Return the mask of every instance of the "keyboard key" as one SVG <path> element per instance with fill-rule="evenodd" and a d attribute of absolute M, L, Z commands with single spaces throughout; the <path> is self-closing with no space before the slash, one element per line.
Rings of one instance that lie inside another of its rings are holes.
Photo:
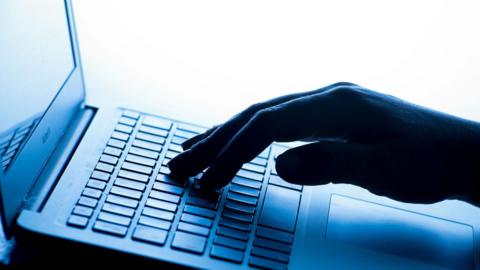
<path fill-rule="evenodd" d="M 267 249 L 259 247 L 253 247 L 251 251 L 251 254 L 258 256 L 286 263 L 290 262 L 289 261 L 289 255 L 280 252 Z"/>
<path fill-rule="evenodd" d="M 196 133 L 187 131 L 185 130 L 178 130 L 175 132 L 175 136 L 184 138 L 189 139 L 197 135 Z"/>
<path fill-rule="evenodd" d="M 174 158 L 179 154 L 178 152 L 168 151 L 167 152 L 165 157 L 169 159 L 173 159 Z"/>
<path fill-rule="evenodd" d="M 182 221 L 198 225 L 209 228 L 213 225 L 213 221 L 207 218 L 197 216 L 185 213 L 183 213 L 181 217 L 181 221 Z"/>
<path fill-rule="evenodd" d="M 177 195 L 182 195 L 184 191 L 185 190 L 181 187 L 171 185 L 159 182 L 155 182 L 153 188 L 154 189 L 170 193 Z"/>
<path fill-rule="evenodd" d="M 149 177 L 150 176 L 134 172 L 124 170 L 120 170 L 118 176 L 120 177 L 127 178 L 133 180 L 139 181 L 147 184 Z"/>
<path fill-rule="evenodd" d="M 140 131 L 151 134 L 163 137 L 167 137 L 168 135 L 168 131 L 161 129 L 151 127 L 142 125 L 140 128 Z"/>
<path fill-rule="evenodd" d="M 293 243 L 293 234 L 286 232 L 280 231 L 275 229 L 259 226 L 258 226 L 256 231 L 256 235 L 261 236 L 261 237 L 277 241 L 280 241 L 289 244 Z"/>
<path fill-rule="evenodd" d="M 88 187 L 84 189 L 82 193 L 83 196 L 91 197 L 97 199 L 101 197 L 102 193 L 100 190 L 89 188 Z"/>
<path fill-rule="evenodd" d="M 272 185 L 269 185 L 266 193 L 262 212 L 259 220 L 259 224 L 264 225 L 286 231 L 294 232 L 300 200 L 300 192 Z"/>
<path fill-rule="evenodd" d="M 203 127 L 191 125 L 190 124 L 178 123 L 177 128 L 179 130 L 189 131 L 197 134 L 204 133 L 207 129 Z"/>
<path fill-rule="evenodd" d="M 278 173 L 277 173 L 275 165 L 273 167 L 272 165 L 271 171 L 271 175 L 278 175 Z"/>
<path fill-rule="evenodd" d="M 153 171 L 151 167 L 149 167 L 125 161 L 122 165 L 122 169 L 124 169 L 148 175 L 151 175 L 152 171 Z"/>
<path fill-rule="evenodd" d="M 217 202 L 211 201 L 209 200 L 196 197 L 189 196 L 187 199 L 186 203 L 189 204 L 206 208 L 213 209 L 217 209 Z"/>
<path fill-rule="evenodd" d="M 104 154 L 100 157 L 100 161 L 101 161 L 108 164 L 115 165 L 117 164 L 118 160 L 118 158 L 108 155 Z"/>
<path fill-rule="evenodd" d="M 235 229 L 221 226 L 219 226 L 216 233 L 219 235 L 221 235 L 229 237 L 240 240 L 248 241 L 249 237 L 249 233 Z"/>
<path fill-rule="evenodd" d="M 226 247 L 221 246 L 213 245 L 210 255 L 211 257 L 230 261 L 238 263 L 241 263 L 243 259 L 244 255 L 244 253 L 240 251 Z"/>
<path fill-rule="evenodd" d="M 145 141 L 136 139 L 133 142 L 133 146 L 157 152 L 160 152 L 162 148 L 162 145 Z"/>
<path fill-rule="evenodd" d="M 186 138 L 178 137 L 179 136 L 174 136 L 172 139 L 171 143 L 174 144 L 180 145 L 187 140 Z"/>
<path fill-rule="evenodd" d="M 173 203 L 166 202 L 166 201 L 157 200 L 152 198 L 148 198 L 146 202 L 146 205 L 151 207 L 161 209 L 172 212 L 176 212 L 177 208 L 177 205 Z"/>
<path fill-rule="evenodd" d="M 186 185 L 185 184 L 184 182 L 182 183 L 174 179 L 167 175 L 163 174 L 158 174 L 156 180 L 162 182 L 173 185 L 182 186 Z"/>
<path fill-rule="evenodd" d="M 251 256 L 249 260 L 249 265 L 260 268 L 265 269 L 287 269 L 288 265 L 286 264 L 270 260 L 254 256 Z"/>
<path fill-rule="evenodd" d="M 90 217 L 92 214 L 93 213 L 93 209 L 92 208 L 79 205 L 76 205 L 73 210 L 72 213 L 81 216 Z"/>
<path fill-rule="evenodd" d="M 226 200 L 225 204 L 225 208 L 253 215 L 255 212 L 255 210 L 256 208 L 252 206 L 238 203 L 228 200 Z"/>
<path fill-rule="evenodd" d="M 258 155 L 258 157 L 266 159 L 268 159 L 270 151 L 270 147 L 269 147 L 265 149 Z"/>
<path fill-rule="evenodd" d="M 302 186 L 300 185 L 292 184 L 285 181 L 283 179 L 276 175 L 271 175 L 269 179 L 269 183 L 272 184 L 296 190 L 300 191 L 302 190 Z"/>
<path fill-rule="evenodd" d="M 95 169 L 97 170 L 106 172 L 111 174 L 113 171 L 115 167 L 109 164 L 104 163 L 100 162 L 98 162 Z"/>
<path fill-rule="evenodd" d="M 165 138 L 163 137 L 158 136 L 142 132 L 138 132 L 135 138 L 145 141 L 162 145 L 165 143 Z"/>
<path fill-rule="evenodd" d="M 258 237 L 256 237 L 253 244 L 255 246 L 266 248 L 270 249 L 275 250 L 289 254 L 291 251 L 291 245 L 286 244 L 275 241 L 270 240 Z"/>
<path fill-rule="evenodd" d="M 164 220 L 151 217 L 147 216 L 141 216 L 138 222 L 140 224 L 141 224 L 153 227 L 164 230 L 170 230 L 171 224 L 171 222 Z"/>
<path fill-rule="evenodd" d="M 143 215 L 144 215 L 165 220 L 169 221 L 173 221 L 175 215 L 174 214 L 174 213 L 162 210 L 149 207 L 145 207 L 143 210 Z"/>
<path fill-rule="evenodd" d="M 227 199 L 234 201 L 251 205 L 255 206 L 257 203 L 257 199 L 249 196 L 242 195 L 235 193 L 229 192 L 227 195 Z"/>
<path fill-rule="evenodd" d="M 245 178 L 236 176 L 232 179 L 232 183 L 256 189 L 261 189 L 262 183 L 257 181 L 252 180 Z"/>
<path fill-rule="evenodd" d="M 157 152 L 152 151 L 140 148 L 134 147 L 132 147 L 129 149 L 129 153 L 141 156 L 152 159 L 157 160 L 159 155 Z"/>
<path fill-rule="evenodd" d="M 107 212 L 108 212 L 125 216 L 132 218 L 135 212 L 135 210 L 131 208 L 110 203 L 105 203 L 101 209 Z"/>
<path fill-rule="evenodd" d="M 175 144 L 171 144 L 169 147 L 169 151 L 170 150 L 174 152 L 180 153 L 183 152 L 183 148 L 179 145 Z"/>
<path fill-rule="evenodd" d="M 102 211 L 98 216 L 98 220 L 102 220 L 108 222 L 117 224 L 125 226 L 129 226 L 130 224 L 131 218 L 114 214 Z"/>
<path fill-rule="evenodd" d="M 138 205 L 138 201 L 120 196 L 109 194 L 107 197 L 106 201 L 112 203 L 124 206 L 129 207 L 136 209 Z"/>
<path fill-rule="evenodd" d="M 226 218 L 222 217 L 222 218 L 220 221 L 220 225 L 231 228 L 249 232 L 251 229 L 251 224 L 233 220 Z"/>
<path fill-rule="evenodd" d="M 179 222 L 177 230 L 179 231 L 183 231 L 188 232 L 195 234 L 206 236 L 208 237 L 209 233 L 209 228 L 201 227 L 203 226 L 199 226 L 192 224 L 183 222 Z"/>
<path fill-rule="evenodd" d="M 222 216 L 227 217 L 231 219 L 247 223 L 252 223 L 253 221 L 253 215 L 236 212 L 231 211 L 227 209 L 226 209 L 222 212 Z"/>
<path fill-rule="evenodd" d="M 237 172 L 237 174 L 238 176 L 254 180 L 258 181 L 262 181 L 263 179 L 263 174 L 261 174 L 245 170 L 241 169 Z"/>
<path fill-rule="evenodd" d="M 118 236 L 125 236 L 127 232 L 127 227 L 126 227 L 119 225 L 101 221 L 96 221 L 93 227 L 93 230 L 96 231 L 110 234 Z"/>
<path fill-rule="evenodd" d="M 260 190 L 255 189 L 239 185 L 233 184 L 231 184 L 228 191 L 249 196 L 255 197 L 255 198 L 259 197 L 260 193 Z"/>
<path fill-rule="evenodd" d="M 144 242 L 158 245 L 162 246 L 165 244 L 167 237 L 168 232 L 164 230 L 161 230 L 147 226 L 138 225 L 135 229 L 135 230 L 132 236 L 132 239 Z"/>
<path fill-rule="evenodd" d="M 134 127 L 136 123 L 137 122 L 133 119 L 125 117 L 121 117 L 119 120 L 119 123 L 129 126 Z"/>
<path fill-rule="evenodd" d="M 91 198 L 87 197 L 81 196 L 78 201 L 77 204 L 93 208 L 95 208 L 99 200 Z"/>
<path fill-rule="evenodd" d="M 106 184 L 105 182 L 97 180 L 91 179 L 87 182 L 87 185 L 88 187 L 97 189 L 102 190 L 105 188 Z"/>
<path fill-rule="evenodd" d="M 131 134 L 133 132 L 133 128 L 129 126 L 122 124 L 117 124 L 115 128 L 116 132 L 117 131 L 123 132 L 127 134 Z"/>
<path fill-rule="evenodd" d="M 170 130 L 172 123 L 171 121 L 155 117 L 147 115 L 144 117 L 143 124 L 144 125 L 167 130 Z"/>
<path fill-rule="evenodd" d="M 244 163 L 242 167 L 243 169 L 255 172 L 262 174 L 265 172 L 265 167 L 249 163 Z"/>
<path fill-rule="evenodd" d="M 266 167 L 268 160 L 264 158 L 255 157 L 254 159 L 249 162 L 249 163 L 254 164 L 261 166 L 262 166 Z"/>
<path fill-rule="evenodd" d="M 207 239 L 206 237 L 201 236 L 183 232 L 176 232 L 174 236 L 174 238 L 172 242 L 172 248 L 178 249 L 194 253 L 201 254 L 204 252 L 205 247 Z"/>
<path fill-rule="evenodd" d="M 111 138 L 112 138 L 126 142 L 127 140 L 128 142 L 129 136 L 129 135 L 125 133 L 116 131 L 114 131 L 111 136 Z"/>
<path fill-rule="evenodd" d="M 68 218 L 67 223 L 68 225 L 77 227 L 82 228 L 86 227 L 86 226 L 88 223 L 88 218 L 81 216 L 76 215 L 72 215 Z"/>
<path fill-rule="evenodd" d="M 143 165 L 151 167 L 154 167 L 156 162 L 156 160 L 139 156 L 131 154 L 128 154 L 126 158 L 127 161 Z"/>
<path fill-rule="evenodd" d="M 126 144 L 125 142 L 115 139 L 110 139 L 107 143 L 107 145 L 112 147 L 120 149 L 124 149 Z"/>
<path fill-rule="evenodd" d="M 141 192 L 125 188 L 116 186 L 113 186 L 110 191 L 110 193 L 126 197 L 139 200 L 141 198 L 142 194 Z"/>
<path fill-rule="evenodd" d="M 171 173 L 171 172 L 169 168 L 165 166 L 161 166 L 160 170 L 159 171 L 160 173 L 166 175 L 170 175 Z"/>
<path fill-rule="evenodd" d="M 143 191 L 145 190 L 146 186 L 145 184 L 137 181 L 134 181 L 121 178 L 117 178 L 115 181 L 115 185 L 127 188 L 136 190 L 144 192 Z"/>
<path fill-rule="evenodd" d="M 98 171 L 93 171 L 93 174 L 92 172 L 91 178 L 93 178 L 104 181 L 108 181 L 110 177 L 110 174 L 104 172 Z"/>
<path fill-rule="evenodd" d="M 184 212 L 192 214 L 209 218 L 213 219 L 215 217 L 216 213 L 216 211 L 214 211 L 207 209 L 190 205 L 185 205 L 184 210 Z"/>
<path fill-rule="evenodd" d="M 230 238 L 228 237 L 220 236 L 216 235 L 214 239 L 214 244 L 221 245 L 228 247 L 234 248 L 240 250 L 245 250 L 247 245 L 247 243 L 243 241 L 235 239 Z"/>
<path fill-rule="evenodd" d="M 177 204 L 180 202 L 180 196 L 175 195 L 163 192 L 152 190 L 150 194 L 150 197 L 153 198 L 166 201 Z"/>
<path fill-rule="evenodd" d="M 137 120 L 140 116 L 141 115 L 137 112 L 126 110 L 124 110 L 122 114 L 123 116 Z"/>

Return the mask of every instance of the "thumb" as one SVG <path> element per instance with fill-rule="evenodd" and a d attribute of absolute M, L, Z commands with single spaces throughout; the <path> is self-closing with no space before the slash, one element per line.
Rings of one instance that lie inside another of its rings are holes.
<path fill-rule="evenodd" d="M 338 142 L 316 142 L 287 150 L 287 151 L 277 157 L 276 164 L 276 169 L 280 177 L 291 183 L 303 185 L 318 185 L 330 183 L 348 183 L 358 185 L 368 189 L 373 184 L 369 182 L 368 171 L 368 165 L 372 156 L 370 146 L 357 144 Z"/>

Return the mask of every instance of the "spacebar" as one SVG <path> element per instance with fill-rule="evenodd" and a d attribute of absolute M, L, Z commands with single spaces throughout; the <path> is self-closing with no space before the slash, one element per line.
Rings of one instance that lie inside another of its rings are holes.
<path fill-rule="evenodd" d="M 272 185 L 268 185 L 267 191 L 260 219 L 259 224 L 286 231 L 294 232 L 296 220 L 300 199 L 300 192 Z"/>

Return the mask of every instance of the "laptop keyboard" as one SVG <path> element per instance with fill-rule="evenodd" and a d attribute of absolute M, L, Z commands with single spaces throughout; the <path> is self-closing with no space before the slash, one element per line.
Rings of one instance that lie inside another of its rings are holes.
<path fill-rule="evenodd" d="M 124 110 L 81 195 L 68 218 L 67 225 L 117 237 L 128 237 L 135 241 L 162 247 L 169 246 L 176 250 L 201 255 L 208 254 L 211 258 L 241 265 L 245 262 L 254 267 L 276 269 L 283 269 L 287 268 L 294 238 L 295 227 L 301 196 L 302 186 L 287 183 L 276 174 L 273 164 L 274 158 L 270 147 L 249 163 L 244 164 L 231 183 L 216 194 L 206 194 L 198 190 L 197 180 L 201 175 L 192 178 L 184 184 L 177 182 L 169 177 L 170 171 L 166 164 L 183 150 L 180 143 L 206 130 L 197 126 L 174 122 L 166 119 Z"/>

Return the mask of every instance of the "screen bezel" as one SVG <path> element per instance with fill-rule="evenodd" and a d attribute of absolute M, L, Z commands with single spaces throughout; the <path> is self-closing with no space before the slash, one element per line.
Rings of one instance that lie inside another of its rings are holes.
<path fill-rule="evenodd" d="M 11 235 L 11 230 L 18 214 L 21 209 L 25 199 L 48 160 L 63 136 L 66 129 L 73 118 L 84 105 L 85 93 L 83 74 L 79 54 L 78 42 L 74 22 L 71 0 L 64 0 L 65 10 L 65 17 L 67 21 L 73 59 L 74 63 L 73 68 L 59 89 L 56 95 L 41 117 L 39 122 L 30 135 L 5 173 L 0 170 L 0 199 L 1 219 L 5 234 L 9 238 Z"/>

